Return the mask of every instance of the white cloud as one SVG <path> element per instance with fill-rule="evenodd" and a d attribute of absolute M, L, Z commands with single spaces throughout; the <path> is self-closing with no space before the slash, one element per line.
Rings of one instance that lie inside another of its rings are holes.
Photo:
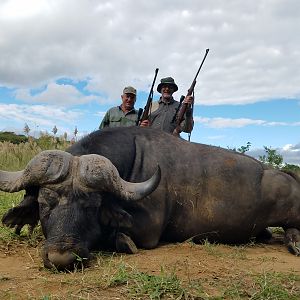
<path fill-rule="evenodd" d="M 244 118 L 235 119 L 225 118 L 211 118 L 195 117 L 194 119 L 196 123 L 197 122 L 201 123 L 206 126 L 212 128 L 239 128 L 250 125 L 262 125 L 266 123 L 265 121 L 261 120 L 255 120 Z"/>
<path fill-rule="evenodd" d="M 284 161 L 287 163 L 300 165 L 300 144 L 292 145 L 293 144 L 288 144 L 283 147 L 283 148 L 279 150 L 279 153 L 284 157 Z"/>
<path fill-rule="evenodd" d="M 41 128 L 44 127 L 53 127 L 55 123 L 59 125 L 62 121 L 70 124 L 74 124 L 74 120 L 80 117 L 81 112 L 73 110 L 68 110 L 52 106 L 40 105 L 28 105 L 6 104 L 0 104 L 0 118 L 3 122 L 8 123 L 12 121 L 18 120 L 18 122 L 22 127 L 26 122 L 35 127 L 38 126 Z"/>
<path fill-rule="evenodd" d="M 32 95 L 28 89 L 18 89 L 16 92 L 16 98 L 22 100 L 26 102 L 37 103 L 47 103 L 52 104 L 56 103 L 60 106 L 66 106 L 71 105 L 89 103 L 87 102 L 95 101 L 99 99 L 99 97 L 93 96 L 85 96 L 74 87 L 75 86 L 62 84 L 51 83 L 47 85 L 45 90 L 39 93 Z"/>
<path fill-rule="evenodd" d="M 253 103 L 273 99 L 300 99 L 300 36 L 296 34 L 296 29 L 300 27 L 300 19 L 298 15 L 300 4 L 299 0 L 215 1 L 193 0 L 165 0 L 163 4 L 157 0 L 112 0 L 108 1 L 86 0 L 27 0 L 1 0 L 0 5 L 0 87 L 13 88 L 19 104 L 25 101 L 26 105 L 7 106 L 0 104 L 0 123 L 16 122 L 23 127 L 24 121 L 38 124 L 48 127 L 63 120 L 71 124 L 80 117 L 79 112 L 73 109 L 73 105 L 85 104 L 101 118 L 104 113 L 104 105 L 110 105 L 120 100 L 120 95 L 124 86 L 132 85 L 148 93 L 152 82 L 155 68 L 159 68 L 158 80 L 166 76 L 173 76 L 179 87 L 178 95 L 186 93 L 208 47 L 210 51 L 199 75 L 195 91 L 197 104 L 205 105 Z M 251 118 L 250 112 L 246 118 L 204 118 L 196 115 L 195 120 L 210 128 L 228 128 L 289 126 L 295 130 L 300 123 L 295 117 L 289 121 L 283 117 L 274 121 L 265 121 L 262 116 Z M 75 81 L 89 78 L 85 90 L 81 92 L 71 85 L 60 85 L 54 82 L 61 78 L 67 78 Z M 90 112 L 82 128 L 97 127 L 96 121 L 92 124 Z M 92 109 L 90 103 L 95 101 L 103 107 Z M 31 91 L 41 87 L 47 87 L 39 93 L 32 94 Z M 216 139 L 221 134 L 212 134 Z M 295 141 L 285 140 L 284 144 Z"/>
<path fill-rule="evenodd" d="M 47 9 L 48 7 L 47 1 L 43 0 L 27 0 L 25 1 L 21 0 L 4 0 L 0 5 L 0 17 L 1 19 L 5 19 L 9 21 L 16 19 L 19 19 L 32 17 L 41 13 Z"/>
<path fill-rule="evenodd" d="M 220 117 L 216 118 L 211 118 L 195 116 L 194 119 L 195 123 L 200 123 L 204 125 L 205 126 L 212 128 L 240 128 L 251 125 L 270 126 L 299 126 L 299 122 L 290 122 L 292 123 L 284 122 L 275 122 L 273 121 L 271 122 L 263 120 L 258 120 L 246 118 L 235 118 L 237 119 L 229 118 L 224 118 Z"/>
<path fill-rule="evenodd" d="M 290 164 L 300 165 L 300 144 L 293 145 L 291 144 L 286 144 L 288 145 L 285 145 L 281 148 L 271 148 L 276 150 L 277 154 L 278 154 L 282 155 L 284 164 L 285 163 Z M 260 156 L 267 155 L 265 150 L 263 149 L 250 149 L 250 151 L 246 153 L 256 158 Z"/>
<path fill-rule="evenodd" d="M 181 92 L 185 93 L 203 57 L 206 48 L 210 48 L 210 52 L 199 76 L 196 92 L 202 98 L 196 97 L 200 103 L 209 105 L 219 103 L 249 103 L 264 99 L 284 97 L 292 98 L 300 94 L 299 87 L 300 75 L 298 71 L 300 66 L 299 36 L 295 34 L 295 29 L 300 27 L 300 19 L 295 17 L 295 12 L 300 7 L 296 0 L 278 1 L 270 0 L 248 1 L 214 1 L 208 2 L 203 0 L 169 1 L 163 2 L 168 9 L 162 9 L 161 1 L 133 0 L 101 2 L 93 0 L 27 1 L 9 0 L 0 4 L 0 79 L 0 83 L 9 86 L 29 88 L 47 83 L 61 77 L 78 78 L 89 76 L 93 79 L 89 84 L 95 90 L 104 92 L 109 98 L 114 99 L 119 96 L 121 88 L 130 82 L 140 89 L 148 89 L 155 68 L 160 67 L 159 77 L 172 75 L 176 78 Z M 59 99 L 51 100 L 58 103 Z M 6 14 L 12 18 L 5 18 Z"/>

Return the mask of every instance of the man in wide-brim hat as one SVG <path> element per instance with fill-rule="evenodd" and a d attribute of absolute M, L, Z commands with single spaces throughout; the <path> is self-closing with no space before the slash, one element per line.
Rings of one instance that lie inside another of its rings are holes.
<path fill-rule="evenodd" d="M 157 90 L 161 95 L 160 99 L 152 104 L 152 108 L 151 113 L 149 119 L 149 124 L 151 127 L 160 129 L 167 132 L 172 133 L 176 127 L 176 113 L 180 104 L 180 103 L 173 98 L 173 93 L 177 91 L 178 87 L 173 78 L 171 77 L 165 77 L 167 78 L 162 78 L 160 82 L 157 87 Z M 184 116 L 184 120 L 181 122 L 180 127 L 181 131 L 189 133 L 192 131 L 194 122 L 193 121 L 192 110 L 191 106 L 192 106 L 194 100 L 192 96 L 187 96 L 182 102 L 188 104 L 188 107 Z"/>

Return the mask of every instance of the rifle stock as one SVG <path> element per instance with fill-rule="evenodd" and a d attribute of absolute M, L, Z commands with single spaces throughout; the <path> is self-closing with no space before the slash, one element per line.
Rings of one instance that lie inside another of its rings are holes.
<path fill-rule="evenodd" d="M 173 132 L 173 135 L 178 136 L 180 135 L 181 131 L 180 125 L 183 120 L 184 120 L 184 116 L 187 110 L 187 109 L 191 107 L 191 105 L 186 103 L 182 102 L 176 117 L 176 126 Z M 185 97 L 190 96 L 192 95 L 196 84 L 196 80 L 204 62 L 209 51 L 209 49 L 206 49 L 206 52 L 198 70 L 190 87 Z"/>
<path fill-rule="evenodd" d="M 153 96 L 153 89 L 156 79 L 159 70 L 157 67 L 155 70 L 155 75 L 152 84 L 147 101 L 147 102 L 144 108 L 143 113 L 141 117 L 138 121 L 139 126 L 140 125 L 142 121 L 147 120 L 149 117 L 150 112 L 152 104 Z"/>

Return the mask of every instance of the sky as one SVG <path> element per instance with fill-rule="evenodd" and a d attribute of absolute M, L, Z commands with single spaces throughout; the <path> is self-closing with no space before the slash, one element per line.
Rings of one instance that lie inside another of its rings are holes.
<path fill-rule="evenodd" d="M 36 135 L 41 131 L 50 133 L 55 125 L 58 130 L 57 135 L 67 134 L 71 139 L 77 126 L 79 137 L 97 129 L 106 111 L 111 107 L 121 104 L 120 96 L 124 87 L 130 85 L 137 87 L 138 93 L 135 108 L 144 107 L 150 91 L 155 69 L 159 68 L 155 89 L 154 100 L 159 98 L 156 87 L 162 77 L 172 76 L 180 89 L 173 95 L 177 99 L 186 94 L 208 48 L 209 52 L 198 76 L 195 91 L 194 118 L 195 124 L 190 141 L 230 148 L 238 148 L 251 142 L 249 154 L 255 157 L 265 154 L 264 147 L 275 149 L 283 156 L 285 163 L 300 164 L 300 35 L 296 33 L 300 27 L 300 0 L 213 0 L 209 1 L 195 0 L 101 0 L 0 0 L 0 131 L 14 131 L 22 134 L 26 123 L 31 130 L 29 134 Z M 182 134 L 186 140 L 188 135 Z"/>

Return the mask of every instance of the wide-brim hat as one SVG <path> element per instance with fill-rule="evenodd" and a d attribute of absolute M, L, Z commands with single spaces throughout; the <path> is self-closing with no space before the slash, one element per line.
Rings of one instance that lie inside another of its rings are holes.
<path fill-rule="evenodd" d="M 174 89 L 174 91 L 175 93 L 178 89 L 178 87 L 175 82 L 173 78 L 171 77 L 165 77 L 167 78 L 162 78 L 160 83 L 157 87 L 157 90 L 160 94 L 163 85 L 169 85 L 173 87 Z"/>

